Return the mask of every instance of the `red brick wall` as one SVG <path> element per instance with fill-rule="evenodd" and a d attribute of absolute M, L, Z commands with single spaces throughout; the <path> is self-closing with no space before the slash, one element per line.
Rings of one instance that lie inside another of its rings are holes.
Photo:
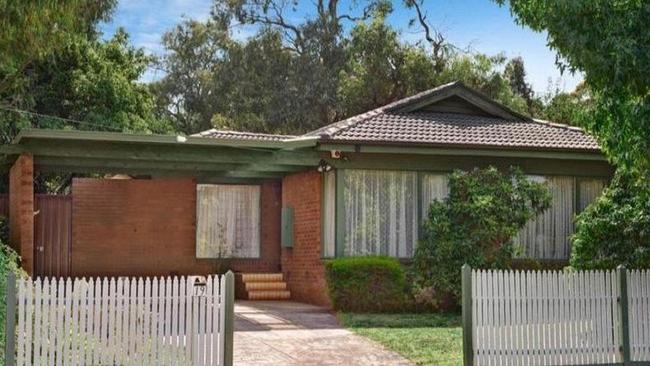
<path fill-rule="evenodd" d="M 196 259 L 195 248 L 196 183 L 190 179 L 131 180 L 111 179 L 75 179 L 72 186 L 73 208 L 71 271 L 74 276 L 119 275 L 159 275 L 212 273 L 218 268 L 215 260 Z M 235 260 L 230 261 L 230 268 L 236 271 L 267 272 L 279 270 L 281 187 L 279 182 L 262 184 L 262 208 L 261 259 Z"/>
<path fill-rule="evenodd" d="M 293 300 L 327 306 L 331 306 L 327 292 L 324 267 L 321 258 L 321 197 L 322 193 L 321 186 L 322 182 L 320 173 L 314 171 L 297 173 L 284 178 L 283 183 L 282 198 L 283 206 L 290 206 L 294 208 L 294 239 L 293 248 L 282 248 L 282 270 L 291 292 Z"/>
<path fill-rule="evenodd" d="M 9 182 L 9 197 L 10 237 L 11 245 L 21 256 L 21 267 L 29 274 L 33 274 L 34 266 L 34 206 L 33 173 L 33 157 L 29 154 L 22 154 L 15 162 L 10 171 Z"/>

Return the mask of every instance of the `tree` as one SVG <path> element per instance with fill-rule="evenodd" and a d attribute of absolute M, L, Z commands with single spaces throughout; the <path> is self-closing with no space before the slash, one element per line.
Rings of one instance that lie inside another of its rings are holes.
<path fill-rule="evenodd" d="M 535 116 L 540 114 L 541 104 L 535 97 L 531 85 L 526 80 L 526 73 L 523 59 L 520 57 L 516 57 L 507 62 L 505 67 L 504 76 L 508 80 L 511 90 L 516 94 L 523 98 L 527 106 L 528 115 Z"/>
<path fill-rule="evenodd" d="M 25 71 L 35 62 L 43 59 L 52 52 L 62 46 L 70 34 L 83 34 L 94 33 L 94 27 L 98 21 L 108 19 L 116 4 L 115 0 L 86 1 L 80 0 L 56 1 L 22 1 L 0 0 L 0 27 L 2 31 L 0 35 L 0 95 L 3 99 L 8 98 L 10 103 L 12 94 L 21 88 Z"/>
<path fill-rule="evenodd" d="M 621 264 L 631 268 L 650 268 L 650 218 L 650 200 L 643 186 L 639 184 L 635 177 L 618 171 L 610 186 L 598 199 L 576 218 L 576 231 L 572 241 L 571 266 L 578 269 L 612 269 Z"/>
<path fill-rule="evenodd" d="M 135 132 L 155 132 L 162 133 L 170 131 L 169 124 L 153 118 L 154 99 L 148 88 L 137 81 L 152 60 L 140 49 L 136 49 L 129 45 L 127 35 L 120 30 L 109 41 L 90 40 L 79 37 L 70 37 L 64 44 L 45 59 L 33 63 L 28 84 L 25 87 L 24 93 L 15 96 L 17 109 L 33 111 L 39 115 L 8 111 L 4 111 L 0 116 L 2 124 L 0 131 L 4 142 L 9 142 L 20 129 L 29 127 L 36 128 L 96 130 Z"/>
<path fill-rule="evenodd" d="M 230 38 L 227 25 L 222 22 L 210 21 L 204 23 L 192 20 L 187 20 L 165 33 L 161 42 L 168 52 L 157 65 L 165 72 L 165 76 L 159 81 L 152 84 L 152 90 L 157 97 L 159 115 L 170 118 L 176 129 L 188 133 L 194 133 L 211 128 L 211 120 L 214 114 L 221 112 L 223 87 L 219 85 L 224 77 L 228 77 L 223 70 L 223 64 L 228 60 L 230 49 L 236 45 Z"/>
<path fill-rule="evenodd" d="M 579 126 L 580 120 L 580 116 L 585 113 L 591 102 L 591 98 L 589 89 L 583 81 L 576 88 L 573 92 L 564 92 L 557 88 L 555 90 L 549 89 L 541 115 L 546 119 L 555 122 L 570 125 Z"/>
<path fill-rule="evenodd" d="M 582 71 L 592 92 L 593 103 L 580 118 L 582 124 L 597 137 L 608 157 L 616 164 L 639 174 L 639 179 L 647 181 L 650 174 L 650 121 L 650 31 L 646 21 L 650 18 L 650 9 L 644 1 L 634 1 L 584 0 L 567 2 L 558 0 L 509 0 L 510 9 L 520 23 L 530 26 L 534 30 L 548 32 L 549 46 L 558 52 L 557 62 L 560 67 L 572 71 Z M 500 4 L 505 4 L 506 0 L 496 0 Z"/>
<path fill-rule="evenodd" d="M 449 196 L 442 201 L 437 200 L 431 203 L 428 214 L 423 226 L 422 236 L 414 254 L 413 267 L 417 287 L 423 289 L 434 288 L 438 302 L 450 295 L 456 299 L 460 299 L 461 283 L 460 269 L 465 262 L 475 268 L 508 268 L 513 252 L 513 239 L 528 221 L 550 207 L 551 197 L 546 185 L 528 180 L 521 170 L 514 168 L 508 173 L 502 173 L 493 167 L 485 169 L 476 169 L 470 172 L 456 171 L 449 176 Z"/>

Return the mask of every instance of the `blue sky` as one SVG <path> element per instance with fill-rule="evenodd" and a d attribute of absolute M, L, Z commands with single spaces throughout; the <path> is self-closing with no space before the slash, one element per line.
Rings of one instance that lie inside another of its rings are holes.
<path fill-rule="evenodd" d="M 537 93 L 545 93 L 550 79 L 555 84 L 560 79 L 560 87 L 566 90 L 572 90 L 581 79 L 581 75 L 561 74 L 555 65 L 555 53 L 546 46 L 546 35 L 517 25 L 506 7 L 500 7 L 490 0 L 473 0 L 433 1 L 427 0 L 425 6 L 430 22 L 438 27 L 449 41 L 463 49 L 469 47 L 476 51 L 489 54 L 504 52 L 509 57 L 523 56 L 528 74 L 528 79 Z M 133 44 L 144 49 L 148 52 L 159 55 L 165 52 L 160 44 L 162 34 L 185 18 L 204 20 L 209 17 L 212 0 L 121 0 L 111 22 L 100 25 L 105 37 L 110 37 L 118 27 L 123 27 L 130 34 Z M 388 21 L 401 31 L 402 38 L 412 43 L 423 36 L 416 28 L 408 28 L 408 20 L 415 14 L 401 6 L 401 1 L 395 0 L 395 10 Z M 307 13 L 312 0 L 304 0 L 293 17 L 298 19 Z M 234 27 L 235 37 L 244 38 L 251 34 L 254 30 L 241 27 Z M 150 71 L 144 77 L 145 81 L 162 77 L 161 72 Z"/>

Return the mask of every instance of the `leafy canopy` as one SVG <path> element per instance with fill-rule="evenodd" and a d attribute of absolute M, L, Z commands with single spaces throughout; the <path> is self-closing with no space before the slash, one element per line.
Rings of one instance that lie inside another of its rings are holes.
<path fill-rule="evenodd" d="M 462 265 L 466 263 L 475 268 L 508 268 L 514 250 L 513 239 L 528 221 L 548 208 L 551 200 L 549 190 L 544 184 L 530 181 L 519 168 L 511 168 L 510 173 L 502 173 L 493 167 L 483 169 L 475 169 L 469 172 L 455 171 L 449 177 L 449 196 L 441 201 L 437 200 L 431 203 L 423 228 L 422 236 L 415 253 L 413 266 L 417 287 L 424 289 L 432 287 L 440 299 L 449 294 L 459 299 L 461 288 L 461 280 L 460 273 Z"/>

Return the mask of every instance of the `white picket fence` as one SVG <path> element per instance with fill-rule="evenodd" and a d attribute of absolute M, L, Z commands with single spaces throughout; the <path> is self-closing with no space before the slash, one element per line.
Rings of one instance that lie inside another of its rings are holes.
<path fill-rule="evenodd" d="M 471 286 L 471 299 L 464 293 L 464 323 L 471 323 L 471 330 L 465 328 L 466 334 L 463 342 L 471 344 L 471 349 L 465 349 L 465 364 L 482 365 L 576 365 L 621 364 L 625 362 L 638 361 L 650 366 L 650 271 L 585 271 L 575 272 L 553 271 L 508 271 L 474 270 L 468 276 L 471 284 L 464 287 Z M 621 283 L 626 283 L 626 291 L 621 291 Z"/>
<path fill-rule="evenodd" d="M 628 275 L 629 320 L 630 325 L 631 361 L 648 361 L 650 364 L 650 270 L 643 271 L 635 270 L 631 270 Z"/>
<path fill-rule="evenodd" d="M 224 365 L 233 358 L 225 353 L 232 352 L 232 324 L 232 306 L 233 274 L 203 277 L 204 283 L 198 277 L 150 278 L 46 279 L 17 279 L 17 313 L 15 357 L 16 365 L 66 365 Z"/>

